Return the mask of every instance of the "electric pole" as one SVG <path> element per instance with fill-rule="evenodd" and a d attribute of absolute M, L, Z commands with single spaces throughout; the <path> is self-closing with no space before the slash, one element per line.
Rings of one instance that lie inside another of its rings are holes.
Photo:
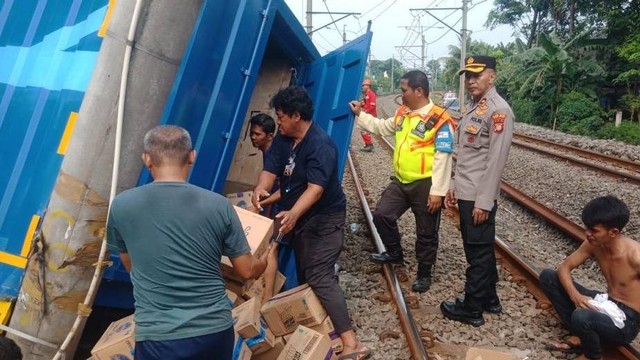
<path fill-rule="evenodd" d="M 346 35 L 346 24 L 343 24 L 343 34 L 342 32 L 343 38 L 343 44 L 344 46 L 347 42 Z"/>
<path fill-rule="evenodd" d="M 425 66 L 425 55 L 426 57 L 425 51 L 426 43 L 424 35 L 421 35 L 421 39 L 422 43 L 421 48 L 421 63 L 422 71 L 427 72 Z"/>
<path fill-rule="evenodd" d="M 394 57 L 392 54 L 391 63 L 391 84 L 390 91 L 392 95 L 394 92 Z"/>
<path fill-rule="evenodd" d="M 461 48 L 460 69 L 464 68 L 465 64 L 466 53 L 467 39 L 467 20 L 468 4 L 468 0 L 463 0 L 462 13 L 462 18 L 461 41 Z M 464 97 L 465 91 L 465 77 L 461 75 L 460 79 L 459 98 L 460 110 L 463 114 L 466 111 L 465 107 Z"/>
<path fill-rule="evenodd" d="M 307 4 L 306 23 L 307 33 L 311 39 L 313 30 L 312 23 L 312 11 L 313 13 L 312 6 L 312 0 L 307 0 Z"/>

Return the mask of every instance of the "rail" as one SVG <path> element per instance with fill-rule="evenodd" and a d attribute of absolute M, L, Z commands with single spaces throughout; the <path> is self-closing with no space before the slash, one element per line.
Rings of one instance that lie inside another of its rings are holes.
<path fill-rule="evenodd" d="M 408 307 L 394 269 L 392 265 L 386 264 L 382 265 L 383 273 L 398 311 L 398 316 L 410 350 L 413 359 L 429 359 L 428 354 L 422 342 L 418 328 Z M 361 205 L 378 252 L 383 252 L 385 249 L 381 239 L 376 230 L 371 212 L 364 192 L 361 185 L 357 171 L 350 153 L 348 153 L 348 161 L 354 183 L 357 190 Z"/>
<path fill-rule="evenodd" d="M 514 134 L 514 139 L 513 144 L 542 154 L 559 158 L 569 161 L 584 168 L 598 171 L 634 184 L 640 184 L 640 164 L 635 162 L 599 153 L 592 151 L 550 141 L 520 134 Z M 564 153 L 558 153 L 550 150 L 549 147 L 562 152 L 568 152 L 583 158 L 577 158 Z M 628 171 L 622 171 L 609 167 L 616 166 L 624 169 Z M 532 144 L 536 144 L 547 148 L 542 148 Z"/>

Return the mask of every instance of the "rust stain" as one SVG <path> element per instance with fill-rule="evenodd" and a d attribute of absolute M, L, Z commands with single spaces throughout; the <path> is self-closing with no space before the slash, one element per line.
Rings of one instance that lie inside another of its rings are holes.
<path fill-rule="evenodd" d="M 80 180 L 72 176 L 61 171 L 56 182 L 54 190 L 58 195 L 67 200 L 80 204 L 86 204 L 98 207 L 107 207 L 109 202 L 93 190 L 88 188 L 86 184 Z"/>
<path fill-rule="evenodd" d="M 100 240 L 87 243 L 75 251 L 75 253 L 70 257 L 64 260 L 64 261 L 59 267 L 59 269 L 63 269 L 71 265 L 85 267 L 91 267 L 95 263 L 100 251 L 102 242 L 101 240 Z"/>
<path fill-rule="evenodd" d="M 104 214 L 100 214 L 101 219 L 84 220 L 84 224 L 86 228 L 86 232 L 91 234 L 96 237 L 101 238 L 104 236 L 106 223 L 106 210 Z"/>
<path fill-rule="evenodd" d="M 60 309 L 73 312 L 76 312 L 78 307 L 78 303 L 82 303 L 86 295 L 86 290 L 84 291 L 72 291 L 59 296 L 54 297 L 52 300 L 52 305 Z"/>

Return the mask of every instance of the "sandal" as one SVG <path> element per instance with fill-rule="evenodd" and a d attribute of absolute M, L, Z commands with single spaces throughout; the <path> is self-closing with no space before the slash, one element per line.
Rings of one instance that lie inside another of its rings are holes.
<path fill-rule="evenodd" d="M 364 350 L 358 351 L 344 355 L 338 357 L 338 360 L 363 360 L 368 358 L 371 354 L 370 350 L 365 348 Z"/>
<path fill-rule="evenodd" d="M 581 345 L 578 345 L 568 340 L 563 341 L 558 343 L 548 343 L 544 345 L 545 350 L 552 351 L 558 351 L 571 354 L 574 353 L 582 353 L 582 349 Z"/>

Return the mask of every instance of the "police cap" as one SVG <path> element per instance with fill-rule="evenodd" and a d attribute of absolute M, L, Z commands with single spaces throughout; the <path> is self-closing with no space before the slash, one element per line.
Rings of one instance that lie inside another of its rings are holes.
<path fill-rule="evenodd" d="M 468 56 L 465 62 L 465 67 L 458 72 L 458 75 L 463 75 L 465 72 L 480 73 L 486 69 L 496 69 L 496 59 L 493 57 L 482 55 Z"/>

